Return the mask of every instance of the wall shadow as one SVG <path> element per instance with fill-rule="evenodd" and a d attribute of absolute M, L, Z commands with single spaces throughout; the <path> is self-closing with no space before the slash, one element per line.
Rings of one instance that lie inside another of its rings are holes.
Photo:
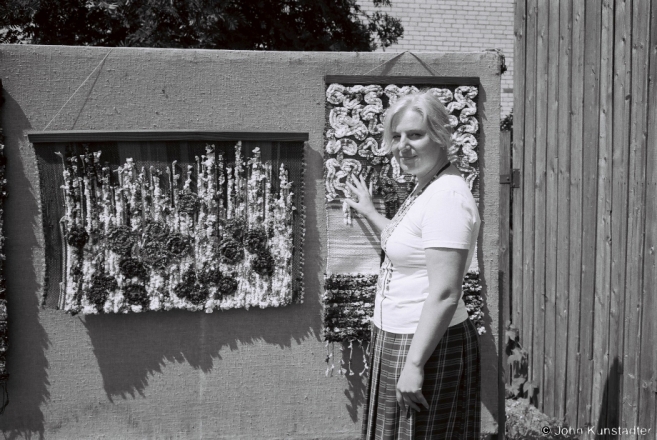
<path fill-rule="evenodd" d="M 344 377 L 347 382 L 347 387 L 344 392 L 345 397 L 350 401 L 346 407 L 350 417 L 353 422 L 357 422 L 361 415 L 360 410 L 364 404 L 367 397 L 367 385 L 369 370 L 365 367 L 366 363 L 364 353 L 367 350 L 368 344 L 364 346 L 354 342 L 351 349 L 348 342 L 341 343 L 343 364 L 336 364 L 336 369 L 345 368 Z"/>
<path fill-rule="evenodd" d="M 123 315 L 95 315 L 81 318 L 88 332 L 103 380 L 104 389 L 110 402 L 115 397 L 128 398 L 143 395 L 151 375 L 162 372 L 162 368 L 168 363 L 186 363 L 205 372 L 212 370 L 215 361 L 222 359 L 220 352 L 224 350 L 236 350 L 240 344 L 265 343 L 287 348 L 320 333 L 313 330 L 314 323 L 307 322 L 309 314 L 299 310 L 307 308 L 303 305 L 292 305 L 279 309 L 232 310 L 210 314 L 177 310 Z"/>
<path fill-rule="evenodd" d="M 42 406 L 50 400 L 46 350 L 51 346 L 48 336 L 40 321 L 40 295 L 42 291 L 43 261 L 38 252 L 43 246 L 39 237 L 40 217 L 38 202 L 38 183 L 36 177 L 36 159 L 33 150 L 24 138 L 24 131 L 31 128 L 29 121 L 14 98 L 5 89 L 4 94 L 5 101 L 0 111 L 0 120 L 5 134 L 5 154 L 7 158 L 6 172 L 8 197 L 5 202 L 4 222 L 6 238 L 5 247 L 6 256 L 5 271 L 7 290 L 9 347 L 7 355 L 9 404 L 0 418 L 0 428 L 6 439 L 21 438 L 44 438 L 44 417 Z"/>
<path fill-rule="evenodd" d="M 499 416 L 498 400 L 498 396 L 485 391 L 493 388 L 490 384 L 495 384 L 493 387 L 498 388 L 499 378 L 498 363 L 496 358 L 489 359 L 491 355 L 496 356 L 500 355 L 497 351 L 497 344 L 493 330 L 493 322 L 488 305 L 491 292 L 484 274 L 482 270 L 480 277 L 484 301 L 483 314 L 484 312 L 484 323 L 485 333 L 479 335 L 479 339 L 481 362 L 481 375 L 482 391 L 481 396 L 482 402 L 494 417 Z M 484 365 L 485 360 L 496 360 L 493 362 L 489 362 Z"/>
<path fill-rule="evenodd" d="M 621 372 L 622 367 L 618 357 L 614 357 L 613 362 L 610 368 L 606 380 L 598 416 L 598 422 L 596 426 L 596 434 L 595 439 L 616 439 L 622 436 L 603 433 L 604 428 L 612 428 L 620 426 L 620 412 L 622 403 L 620 393 L 620 384 Z"/>

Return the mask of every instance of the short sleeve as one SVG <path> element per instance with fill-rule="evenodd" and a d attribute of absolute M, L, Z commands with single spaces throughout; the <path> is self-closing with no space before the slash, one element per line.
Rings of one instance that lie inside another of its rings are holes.
<path fill-rule="evenodd" d="M 469 249 L 474 238 L 473 234 L 478 221 L 478 213 L 476 203 L 471 199 L 465 197 L 457 192 L 451 191 L 440 191 L 430 196 L 426 203 L 421 225 L 422 244 L 424 249 L 432 247 L 440 247 L 462 249 Z"/>

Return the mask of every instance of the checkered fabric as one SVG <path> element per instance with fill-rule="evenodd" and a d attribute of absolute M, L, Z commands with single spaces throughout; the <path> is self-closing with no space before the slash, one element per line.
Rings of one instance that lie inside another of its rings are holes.
<path fill-rule="evenodd" d="M 480 360 L 477 330 L 469 319 L 462 323 L 449 327 L 424 367 L 425 374 L 422 392 L 431 407 L 418 412 L 411 409 L 409 418 L 402 414 L 396 400 L 396 385 L 412 341 L 413 334 L 397 334 L 383 331 L 372 325 L 372 356 L 368 389 L 369 398 L 365 405 L 362 428 L 362 440 L 391 440 L 480 439 Z"/>

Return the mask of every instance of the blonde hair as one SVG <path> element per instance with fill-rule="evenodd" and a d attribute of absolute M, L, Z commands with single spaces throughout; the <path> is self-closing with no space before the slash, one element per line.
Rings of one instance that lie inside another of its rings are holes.
<path fill-rule="evenodd" d="M 407 110 L 413 110 L 420 114 L 426 127 L 430 138 L 448 153 L 450 149 L 452 129 L 450 124 L 448 111 L 436 95 L 434 95 L 430 90 L 418 93 L 412 93 L 401 97 L 387 110 L 383 124 L 384 128 L 383 140 L 385 144 L 386 150 L 389 154 L 392 144 L 392 126 L 396 116 Z"/>

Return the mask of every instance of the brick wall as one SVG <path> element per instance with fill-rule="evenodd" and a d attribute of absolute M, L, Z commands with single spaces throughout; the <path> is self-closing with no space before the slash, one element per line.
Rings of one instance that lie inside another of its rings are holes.
<path fill-rule="evenodd" d="M 381 8 L 384 12 L 401 19 L 404 27 L 404 37 L 396 44 L 385 50 L 395 52 L 409 50 L 415 52 L 427 51 L 434 52 L 477 52 L 487 49 L 500 49 L 505 56 L 508 70 L 502 77 L 501 92 L 501 115 L 506 116 L 513 107 L 513 55 L 514 37 L 513 33 L 514 15 L 514 0 L 391 0 L 392 7 Z M 364 11 L 370 12 L 375 10 L 371 0 L 359 0 L 358 2 Z"/>

